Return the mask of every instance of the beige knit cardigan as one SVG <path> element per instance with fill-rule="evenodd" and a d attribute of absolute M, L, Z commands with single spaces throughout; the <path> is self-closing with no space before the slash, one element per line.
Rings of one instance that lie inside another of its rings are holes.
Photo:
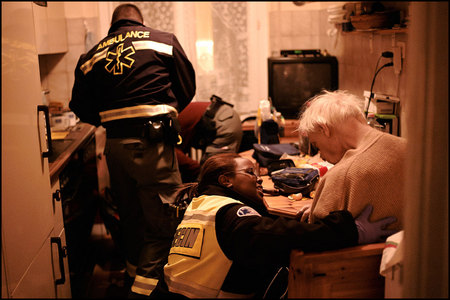
<path fill-rule="evenodd" d="M 311 216 L 309 220 L 312 224 L 316 218 L 324 218 L 330 211 L 346 209 L 350 211 L 354 217 L 358 216 L 365 206 L 370 203 L 374 208 L 370 220 L 372 221 L 389 216 L 394 216 L 399 220 L 387 228 L 394 229 L 403 229 L 403 212 L 404 206 L 403 198 L 404 174 L 406 150 L 406 139 L 375 130 L 371 130 L 365 136 L 357 149 L 348 150 L 340 161 L 321 178 L 318 184 L 311 209 Z"/>

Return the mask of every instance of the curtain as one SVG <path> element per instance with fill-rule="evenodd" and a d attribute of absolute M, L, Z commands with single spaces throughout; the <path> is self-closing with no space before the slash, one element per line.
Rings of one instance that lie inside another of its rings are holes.
<path fill-rule="evenodd" d="M 157 29 L 175 33 L 192 63 L 196 72 L 197 89 L 194 101 L 208 101 L 213 94 L 234 105 L 235 110 L 242 114 L 256 111 L 256 105 L 250 104 L 249 91 L 248 22 L 248 2 L 211 2 L 212 51 L 199 53 L 200 47 L 196 46 L 197 38 L 195 32 L 196 21 L 204 16 L 195 16 L 195 8 L 196 2 L 130 2 L 138 6 L 143 15 L 145 25 Z M 115 6 L 121 3 L 131 3 L 129 2 L 118 2 Z M 205 62 L 210 62 L 205 68 Z M 208 57 L 209 53 L 213 57 Z"/>

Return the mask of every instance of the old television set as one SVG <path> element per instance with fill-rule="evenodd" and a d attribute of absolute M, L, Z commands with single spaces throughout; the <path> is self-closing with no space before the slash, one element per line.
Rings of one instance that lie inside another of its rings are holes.
<path fill-rule="evenodd" d="M 338 62 L 335 56 L 322 56 L 319 51 L 313 55 L 294 55 L 280 52 L 285 55 L 278 57 L 268 57 L 268 72 L 269 96 L 275 109 L 282 114 L 285 119 L 298 119 L 302 107 L 305 102 L 325 89 L 332 91 L 338 89 Z"/>

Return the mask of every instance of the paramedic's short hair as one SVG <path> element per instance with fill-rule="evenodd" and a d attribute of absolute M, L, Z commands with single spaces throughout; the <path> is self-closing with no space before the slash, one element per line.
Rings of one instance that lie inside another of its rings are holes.
<path fill-rule="evenodd" d="M 122 4 L 116 7 L 114 11 L 112 16 L 111 25 L 118 21 L 122 19 L 128 19 L 137 21 L 141 23 L 143 23 L 143 17 L 141 12 L 138 7 L 133 4 L 126 3 L 128 4 Z"/>
<path fill-rule="evenodd" d="M 334 91 L 333 92 L 324 90 L 322 93 L 312 98 L 305 103 L 302 109 L 303 111 L 300 116 L 298 129 L 301 135 L 307 135 L 318 130 L 319 125 L 327 125 L 328 127 L 335 128 L 339 126 L 341 122 L 352 117 L 353 117 L 365 124 L 365 117 L 362 109 L 363 103 L 361 99 L 354 95 L 342 90 Z"/>

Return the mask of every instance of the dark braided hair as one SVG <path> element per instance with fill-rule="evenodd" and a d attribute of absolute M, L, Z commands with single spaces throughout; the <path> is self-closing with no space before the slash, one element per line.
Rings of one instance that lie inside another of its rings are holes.
<path fill-rule="evenodd" d="M 219 176 L 226 173 L 235 173 L 236 165 L 235 158 L 242 157 L 235 153 L 223 153 L 214 155 L 207 159 L 203 164 L 200 171 L 199 178 L 199 182 L 189 183 L 183 184 L 178 191 L 175 202 L 179 204 L 184 202 L 185 203 L 189 203 L 194 198 L 199 196 L 211 185 L 219 185 Z"/>

